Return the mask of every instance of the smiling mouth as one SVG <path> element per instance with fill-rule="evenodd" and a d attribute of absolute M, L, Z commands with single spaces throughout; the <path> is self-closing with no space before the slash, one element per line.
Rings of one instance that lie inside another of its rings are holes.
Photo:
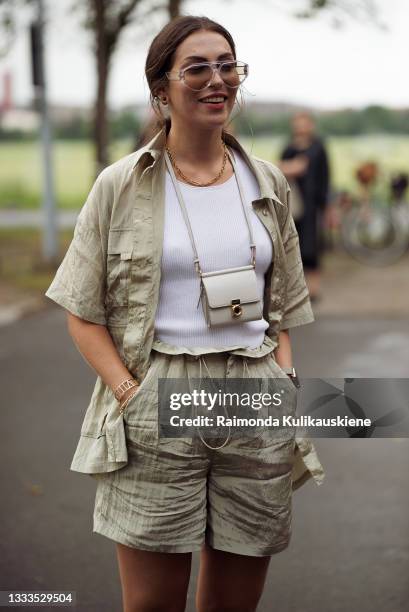
<path fill-rule="evenodd" d="M 199 100 L 199 102 L 207 104 L 211 104 L 218 105 L 223 104 L 227 101 L 227 97 L 225 96 L 210 96 L 207 98 Z"/>

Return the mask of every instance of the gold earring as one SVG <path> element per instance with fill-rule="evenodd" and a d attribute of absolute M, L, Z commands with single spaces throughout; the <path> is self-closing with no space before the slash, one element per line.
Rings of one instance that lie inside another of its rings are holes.
<path fill-rule="evenodd" d="M 167 103 L 167 98 L 165 97 L 164 96 L 161 100 L 161 101 L 163 105 L 167 105 L 168 101 Z"/>

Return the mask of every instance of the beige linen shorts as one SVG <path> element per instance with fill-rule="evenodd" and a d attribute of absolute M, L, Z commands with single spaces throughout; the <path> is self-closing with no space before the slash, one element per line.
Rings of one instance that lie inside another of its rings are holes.
<path fill-rule="evenodd" d="M 208 448 L 198 436 L 187 438 L 166 438 L 158 436 L 158 378 L 177 378 L 282 378 L 280 382 L 294 399 L 294 414 L 296 409 L 296 389 L 276 363 L 272 352 L 260 357 L 246 357 L 226 352 L 212 352 L 205 355 L 184 354 L 168 354 L 152 349 L 149 369 L 137 393 L 128 405 L 124 414 L 124 424 L 129 464 L 113 472 L 98 474 L 93 523 L 93 531 L 122 544 L 139 549 L 172 553 L 199 551 L 205 541 L 215 549 L 251 556 L 264 556 L 279 552 L 289 545 L 291 534 L 292 506 L 292 471 L 294 460 L 295 437 L 291 436 L 282 439 L 263 433 L 250 435 L 236 431 L 225 446 L 216 450 Z M 220 439 L 204 439 L 212 446 L 219 446 L 227 438 L 224 433 Z"/>

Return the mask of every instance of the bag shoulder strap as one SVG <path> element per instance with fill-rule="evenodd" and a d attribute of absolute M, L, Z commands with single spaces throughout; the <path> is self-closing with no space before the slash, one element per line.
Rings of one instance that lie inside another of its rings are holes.
<path fill-rule="evenodd" d="M 187 227 L 194 254 L 194 263 L 199 276 L 201 273 L 200 262 L 192 229 L 187 211 L 181 192 L 178 182 L 175 175 L 173 166 L 165 149 L 165 161 L 174 186 L 181 209 L 182 214 Z M 244 193 L 240 178 L 239 178 L 234 157 L 227 146 L 227 153 L 232 164 L 235 177 L 239 190 L 241 203 L 248 229 L 250 238 L 250 245 L 252 256 L 252 264 L 255 268 L 255 254 L 256 246 L 254 240 L 250 219 L 245 202 Z"/>

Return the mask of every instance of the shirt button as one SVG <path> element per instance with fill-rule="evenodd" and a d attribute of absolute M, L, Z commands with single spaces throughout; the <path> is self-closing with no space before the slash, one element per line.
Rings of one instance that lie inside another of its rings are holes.
<path fill-rule="evenodd" d="M 262 214 L 265 216 L 267 216 L 268 212 L 267 208 L 265 206 L 262 210 Z"/>

